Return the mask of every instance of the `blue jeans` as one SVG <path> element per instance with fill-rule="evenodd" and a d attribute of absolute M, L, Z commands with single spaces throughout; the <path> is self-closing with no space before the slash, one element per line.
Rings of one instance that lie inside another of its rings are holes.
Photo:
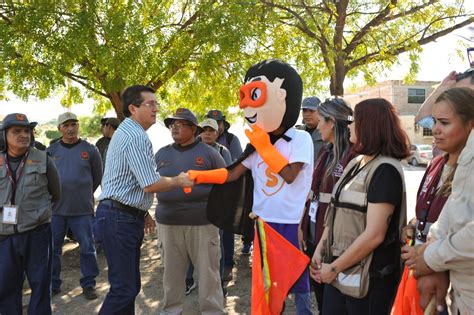
<path fill-rule="evenodd" d="M 125 212 L 111 206 L 100 203 L 96 212 L 96 224 L 94 228 L 94 233 L 103 246 L 108 265 L 108 279 L 110 284 L 110 288 L 100 310 L 99 314 L 135 314 L 135 299 L 141 289 L 140 266 L 140 250 L 144 235 L 144 219 Z"/>
<path fill-rule="evenodd" d="M 298 292 L 300 293 L 294 293 L 295 295 L 296 315 L 312 315 L 311 295 L 309 291 L 304 293 Z"/>
<path fill-rule="evenodd" d="M 96 283 L 95 279 L 99 273 L 96 256 L 96 252 L 93 242 L 92 225 L 93 215 L 69 216 L 52 215 L 51 228 L 53 236 L 53 248 L 54 252 L 53 263 L 52 289 L 59 289 L 62 282 L 60 278 L 62 249 L 67 229 L 70 228 L 79 244 L 80 250 L 80 267 L 81 273 L 80 284 L 82 288 L 95 288 Z"/>
<path fill-rule="evenodd" d="M 221 254 L 219 273 L 220 271 L 221 282 L 224 270 L 224 264 L 225 264 L 224 260 L 224 256 L 225 252 L 224 249 L 223 234 L 225 233 L 221 228 L 219 231 L 220 240 Z M 191 261 L 186 274 L 186 279 L 193 279 L 194 267 Z"/>
<path fill-rule="evenodd" d="M 26 232 L 9 236 L 5 239 L 0 241 L 0 314 L 22 314 L 22 295 L 23 283 L 26 275 L 32 291 L 28 309 L 28 315 L 42 314 L 51 314 L 51 300 L 52 238 L 50 224 L 48 223 L 39 226 L 33 230 Z"/>

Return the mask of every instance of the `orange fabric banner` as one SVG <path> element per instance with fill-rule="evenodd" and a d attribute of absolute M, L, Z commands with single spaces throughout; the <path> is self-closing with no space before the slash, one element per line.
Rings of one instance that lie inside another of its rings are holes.
<path fill-rule="evenodd" d="M 301 275 L 309 263 L 309 258 L 261 219 L 256 220 L 252 270 L 252 294 L 251 315 L 272 315 L 281 314 L 284 302 L 288 294 L 288 292 Z"/>
<path fill-rule="evenodd" d="M 405 266 L 401 281 L 399 286 L 392 310 L 391 315 L 423 315 L 424 313 L 419 304 L 419 294 L 417 288 L 417 283 L 412 271 L 411 271 Z"/>

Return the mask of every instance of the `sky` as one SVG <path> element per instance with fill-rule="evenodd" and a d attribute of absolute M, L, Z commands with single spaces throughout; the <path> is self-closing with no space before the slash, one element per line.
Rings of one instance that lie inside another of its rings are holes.
<path fill-rule="evenodd" d="M 456 48 L 462 47 L 462 42 L 474 48 L 474 27 L 470 26 L 453 32 L 439 39 L 435 42 L 425 45 L 421 54 L 420 63 L 420 70 L 417 76 L 417 80 L 426 81 L 441 81 L 447 74 L 453 70 L 460 72 L 466 70 L 469 66 L 466 53 L 463 53 L 461 57 L 457 55 Z M 53 119 L 63 112 L 68 111 L 60 106 L 60 97 L 54 97 L 41 101 L 31 97 L 27 102 L 17 99 L 12 95 L 8 95 L 9 101 L 0 101 L 0 117 L 13 112 L 21 112 L 26 114 L 31 121 L 36 121 L 40 123 L 44 123 Z M 403 79 L 409 68 L 409 64 L 407 54 L 402 54 L 399 59 L 400 65 L 395 66 L 384 75 L 378 81 Z M 149 131 L 155 150 L 163 145 L 171 142 L 171 137 L 165 127 L 160 124 L 156 124 Z M 69 110 L 80 116 L 86 116 L 93 112 L 93 106 L 92 101 L 87 101 L 82 104 L 75 105 Z M 242 121 L 235 123 L 235 131 L 241 140 L 246 137 L 243 134 Z M 105 115 L 109 117 L 115 116 L 115 111 L 110 111 Z M 473 2 L 470 6 L 474 9 L 474 1 L 467 1 L 468 3 Z M 461 51 L 465 52 L 464 47 Z M 470 43 L 467 39 L 471 39 Z"/>

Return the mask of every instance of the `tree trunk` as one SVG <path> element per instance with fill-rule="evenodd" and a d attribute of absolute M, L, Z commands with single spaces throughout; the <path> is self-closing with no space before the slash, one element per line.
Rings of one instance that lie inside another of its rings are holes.
<path fill-rule="evenodd" d="M 335 62 L 335 70 L 333 75 L 331 75 L 330 90 L 332 96 L 338 96 L 342 97 L 344 94 L 344 82 L 347 71 L 346 67 L 344 65 L 344 61 L 342 58 L 338 58 Z"/>
<path fill-rule="evenodd" d="M 120 92 L 112 92 L 110 93 L 109 94 L 109 98 L 114 108 L 118 119 L 122 121 L 125 117 L 123 114 L 122 102 L 120 96 Z"/>

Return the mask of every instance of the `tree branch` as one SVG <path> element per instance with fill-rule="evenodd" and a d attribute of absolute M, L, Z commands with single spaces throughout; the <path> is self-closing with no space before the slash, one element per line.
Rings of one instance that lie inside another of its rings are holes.
<path fill-rule="evenodd" d="M 315 33 L 311 31 L 306 22 L 297 12 L 289 8 L 282 5 L 263 0 L 260 0 L 261 3 L 269 7 L 277 8 L 287 12 L 296 18 L 301 25 L 302 25 L 302 29 L 301 30 L 310 37 L 312 38 L 316 38 L 316 34 Z"/>
<path fill-rule="evenodd" d="M 470 17 L 470 18 L 443 30 L 435 33 L 427 37 L 423 37 L 416 41 L 417 44 L 421 46 L 428 43 L 432 42 L 441 37 L 454 31 L 470 24 L 474 22 L 474 17 Z M 381 53 L 380 49 L 379 51 L 366 55 L 360 58 L 353 61 L 349 64 L 348 69 L 352 69 L 365 64 L 373 62 L 380 61 L 377 57 Z M 394 56 L 398 55 L 411 49 L 411 45 L 405 45 L 397 48 L 394 48 L 385 53 Z"/>
<path fill-rule="evenodd" d="M 380 25 L 383 21 L 383 20 L 391 11 L 391 7 L 396 5 L 398 1 L 396 0 L 391 0 L 389 4 L 375 17 L 360 30 L 352 39 L 349 44 L 344 50 L 347 56 L 348 55 L 356 48 L 362 38 L 369 32 L 371 28 Z"/>

